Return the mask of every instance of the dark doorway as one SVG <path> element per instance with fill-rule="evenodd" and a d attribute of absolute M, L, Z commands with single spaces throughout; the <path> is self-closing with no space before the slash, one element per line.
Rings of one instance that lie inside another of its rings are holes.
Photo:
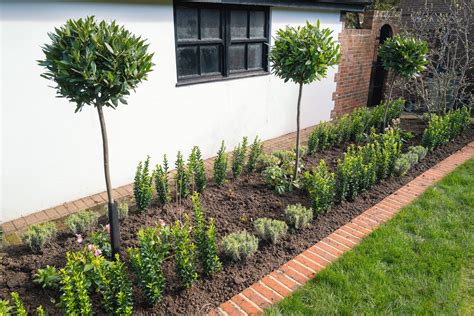
<path fill-rule="evenodd" d="M 383 67 L 381 59 L 378 56 L 376 62 L 372 65 L 371 78 L 369 89 L 368 106 L 375 106 L 381 103 L 383 96 L 383 91 L 384 83 L 387 73 L 387 72 Z M 387 25 L 383 25 L 380 31 L 379 41 L 379 45 L 383 44 L 386 39 L 392 36 L 392 30 L 390 26 L 386 24 Z"/>

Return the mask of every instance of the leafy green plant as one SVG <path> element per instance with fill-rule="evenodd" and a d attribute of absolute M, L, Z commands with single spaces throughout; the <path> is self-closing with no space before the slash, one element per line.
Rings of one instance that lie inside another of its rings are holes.
<path fill-rule="evenodd" d="M 132 315 L 133 311 L 133 307 L 132 286 L 127 276 L 124 263 L 120 259 L 120 257 L 117 253 L 114 261 L 110 262 L 101 256 L 93 258 L 91 263 L 94 269 L 94 283 L 101 298 L 101 305 L 109 315 Z"/>
<path fill-rule="evenodd" d="M 89 210 L 85 210 L 75 214 L 69 215 L 65 221 L 65 225 L 69 232 L 75 234 L 79 234 L 86 233 L 94 229 L 98 224 L 99 214 L 93 211 Z"/>
<path fill-rule="evenodd" d="M 128 251 L 132 267 L 137 277 L 139 285 L 146 297 L 148 302 L 151 304 L 158 302 L 162 299 L 162 295 L 165 285 L 165 277 L 163 271 L 163 263 L 169 252 L 170 246 L 169 238 L 170 234 L 168 227 L 147 227 L 139 230 L 138 237 L 140 245 L 139 248 L 129 248 Z"/>
<path fill-rule="evenodd" d="M 43 247 L 56 237 L 57 233 L 57 229 L 55 224 L 51 222 L 47 223 L 34 225 L 31 225 L 21 236 L 23 243 L 30 247 L 32 251 L 36 252 L 40 251 Z"/>
<path fill-rule="evenodd" d="M 175 165 L 176 172 L 175 175 L 176 189 L 176 193 L 180 199 L 186 198 L 189 195 L 190 191 L 190 183 L 189 174 L 186 168 L 183 157 L 180 151 L 178 151 L 176 160 Z"/>
<path fill-rule="evenodd" d="M 105 228 L 102 228 L 102 230 L 92 232 L 90 235 L 87 239 L 87 243 L 95 246 L 95 248 L 100 250 L 101 254 L 107 258 L 112 258 L 112 251 L 110 243 L 108 242 L 109 238 L 108 234 Z"/>
<path fill-rule="evenodd" d="M 394 173 L 398 176 L 403 176 L 408 172 L 411 167 L 411 165 L 407 158 L 402 156 L 396 160 L 394 168 Z"/>
<path fill-rule="evenodd" d="M 319 214 L 327 211 L 332 204 L 333 204 L 336 190 L 335 173 L 330 172 L 324 160 L 321 160 L 318 166 L 314 169 L 312 173 L 307 171 L 304 175 L 304 187 L 308 192 L 312 202 L 312 206 L 315 212 Z"/>
<path fill-rule="evenodd" d="M 136 173 L 134 180 L 134 185 L 133 189 L 134 193 L 135 201 L 139 210 L 145 210 L 150 204 L 152 200 L 153 196 L 153 177 L 150 173 L 149 169 L 150 157 L 148 156 L 144 163 L 140 161 L 137 168 Z"/>
<path fill-rule="evenodd" d="M 286 82 L 291 81 L 299 85 L 299 91 L 296 120 L 297 126 L 296 149 L 296 156 L 293 174 L 293 181 L 295 181 L 298 174 L 300 154 L 299 150 L 300 142 L 300 110 L 303 85 L 322 79 L 327 76 L 327 69 L 337 64 L 340 57 L 339 46 L 334 40 L 331 35 L 332 31 L 328 28 L 321 28 L 319 19 L 314 26 L 307 21 L 306 26 L 296 28 L 288 26 L 284 29 L 278 30 L 276 38 L 274 40 L 274 46 L 269 55 L 269 59 L 272 64 L 272 70 L 274 74 L 281 78 Z"/>
<path fill-rule="evenodd" d="M 263 151 L 263 145 L 261 141 L 259 140 L 258 136 L 256 136 L 253 143 L 251 144 L 249 154 L 247 165 L 247 169 L 249 173 L 252 173 L 257 170 L 257 165 L 259 157 L 262 155 Z"/>
<path fill-rule="evenodd" d="M 462 108 L 460 109 L 449 112 L 444 117 L 434 114 L 433 114 L 423 135 L 422 142 L 423 146 L 431 150 L 442 145 L 447 143 L 465 131 L 470 126 L 470 110 L 467 108 Z"/>
<path fill-rule="evenodd" d="M 198 146 L 194 146 L 188 160 L 188 171 L 190 182 L 191 190 L 194 194 L 195 191 L 201 193 L 203 192 L 206 186 L 207 182 L 204 165 L 201 152 Z"/>
<path fill-rule="evenodd" d="M 306 208 L 299 204 L 295 204 L 293 205 L 288 205 L 284 212 L 287 223 L 292 227 L 296 229 L 301 229 L 309 225 L 313 217 L 313 210 L 310 208 Z"/>
<path fill-rule="evenodd" d="M 327 149 L 331 146 L 330 141 L 331 127 L 330 129 L 331 124 L 328 122 L 322 122 L 316 126 L 311 133 L 308 140 L 308 148 L 310 153 L 312 154 L 320 150 Z"/>
<path fill-rule="evenodd" d="M 0 315 L 4 315 L 6 316 L 10 315 L 11 308 L 10 303 L 8 300 L 4 300 L 0 299 Z"/>
<path fill-rule="evenodd" d="M 247 137 L 243 137 L 242 143 L 239 143 L 234 149 L 232 157 L 232 173 L 234 178 L 236 178 L 242 174 L 243 168 L 245 164 L 245 160 L 246 156 L 248 139 Z"/>
<path fill-rule="evenodd" d="M 89 294 L 89 290 L 92 284 L 91 279 L 88 275 L 92 270 L 91 259 L 91 255 L 86 252 L 80 252 L 76 253 L 72 252 L 68 252 L 66 255 L 67 262 L 64 268 L 59 271 L 61 279 L 60 282 L 61 287 L 60 306 L 65 314 L 70 315 L 84 315 L 86 316 L 93 315 L 92 304 Z"/>
<path fill-rule="evenodd" d="M 279 166 L 281 162 L 279 158 L 272 154 L 267 154 L 263 153 L 258 156 L 257 161 L 257 170 L 261 171 L 267 168 L 268 167 L 272 167 Z"/>
<path fill-rule="evenodd" d="M 42 305 L 38 306 L 36 310 L 37 316 L 46 316 L 48 315 L 44 309 Z"/>
<path fill-rule="evenodd" d="M 98 21 L 92 16 L 84 19 L 68 20 L 64 25 L 55 28 L 53 33 L 49 33 L 50 43 L 43 46 L 44 59 L 37 62 L 47 70 L 40 76 L 55 82 L 58 96 L 65 98 L 76 105 L 75 113 L 81 111 L 85 105 L 93 106 L 97 109 L 101 128 L 103 147 L 103 162 L 108 201 L 111 208 L 114 203 L 109 168 L 108 138 L 103 110 L 104 107 L 116 109 L 120 103 L 127 104 L 126 98 L 132 90 L 135 91 L 139 84 L 146 79 L 153 66 L 152 59 L 154 55 L 147 52 L 148 44 L 141 38 L 136 36 L 115 22 Z M 116 252 L 119 248 L 118 227 L 115 227 L 117 221 L 110 219 L 113 247 Z M 111 214 L 115 219 L 116 213 L 112 207 Z"/>
<path fill-rule="evenodd" d="M 221 146 L 219 150 L 216 158 L 214 161 L 214 180 L 217 185 L 221 185 L 224 184 L 227 176 L 228 161 L 228 157 L 226 152 L 226 148 L 224 144 L 224 141 L 222 141 Z"/>
<path fill-rule="evenodd" d="M 198 279 L 196 264 L 196 247 L 190 236 L 190 218 L 185 213 L 183 225 L 180 221 L 176 221 L 173 227 L 172 232 L 174 242 L 174 246 L 176 263 L 176 272 L 182 283 L 187 288 L 191 287 L 194 282 Z"/>
<path fill-rule="evenodd" d="M 423 160 L 426 156 L 428 152 L 428 149 L 422 146 L 413 146 L 409 148 L 409 152 L 412 153 L 416 154 L 418 158 L 418 162 L 419 161 Z"/>
<path fill-rule="evenodd" d="M 11 295 L 13 306 L 12 311 L 13 309 L 13 315 L 20 316 L 27 316 L 28 314 L 26 308 L 24 304 L 20 298 L 18 293 L 16 292 L 12 292 Z"/>
<path fill-rule="evenodd" d="M 246 258 L 250 257 L 255 254 L 258 249 L 258 238 L 244 230 L 239 232 L 229 234 L 224 237 L 222 241 L 222 249 L 224 254 L 229 257 L 235 261 L 245 260 Z"/>
<path fill-rule="evenodd" d="M 200 260 L 202 264 L 205 274 L 210 275 L 220 270 L 222 266 L 217 253 L 218 251 L 217 247 L 215 227 L 214 220 L 211 218 L 207 227 L 202 208 L 199 194 L 195 193 L 192 197 L 193 210 L 195 223 L 195 227 L 193 231 L 195 238 Z"/>
<path fill-rule="evenodd" d="M 277 166 L 270 166 L 265 169 L 262 173 L 265 182 L 270 188 L 274 190 L 279 194 L 283 194 L 291 189 L 292 184 L 291 181 L 281 167 Z"/>
<path fill-rule="evenodd" d="M 38 269 L 36 274 L 34 276 L 33 282 L 38 284 L 39 285 L 43 288 L 55 289 L 59 287 L 60 276 L 57 269 L 53 266 L 48 265 L 44 268 L 40 269 Z"/>
<path fill-rule="evenodd" d="M 276 244 L 280 238 L 286 235 L 288 228 L 287 224 L 283 221 L 267 218 L 260 218 L 254 221 L 254 228 L 256 232 L 258 237 L 263 240 L 269 241 L 274 244 Z"/>
<path fill-rule="evenodd" d="M 168 168 L 169 170 L 167 157 L 165 154 L 163 160 L 163 165 L 157 164 L 154 173 L 155 183 L 155 187 L 157 194 L 157 198 L 161 206 L 167 203 L 171 200 L 171 194 L 169 186 L 168 175 Z"/>
<path fill-rule="evenodd" d="M 415 153 L 409 152 L 407 153 L 402 155 L 410 164 L 412 166 L 418 163 L 418 155 Z"/>

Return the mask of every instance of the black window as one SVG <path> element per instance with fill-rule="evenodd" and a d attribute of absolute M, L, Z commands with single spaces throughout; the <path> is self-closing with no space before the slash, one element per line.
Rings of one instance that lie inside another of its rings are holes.
<path fill-rule="evenodd" d="M 175 6 L 176 59 L 177 65 L 178 83 L 191 83 L 262 74 L 268 73 L 268 61 L 269 15 L 268 8 L 201 5 L 180 5 Z"/>

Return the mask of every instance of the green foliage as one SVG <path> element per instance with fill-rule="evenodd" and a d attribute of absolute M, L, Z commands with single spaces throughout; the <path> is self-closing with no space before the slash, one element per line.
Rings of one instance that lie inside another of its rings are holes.
<path fill-rule="evenodd" d="M 235 261 L 245 260 L 247 258 L 252 256 L 258 249 L 258 238 L 244 230 L 244 231 L 229 234 L 224 237 L 222 241 L 222 249 L 224 254 L 229 257 Z"/>
<path fill-rule="evenodd" d="M 293 205 L 288 205 L 284 212 L 287 223 L 292 227 L 296 229 L 301 229 L 309 225 L 313 217 L 313 210 L 310 208 L 306 208 L 299 204 L 295 204 Z"/>
<path fill-rule="evenodd" d="M 37 316 L 46 316 L 48 315 L 44 309 L 42 305 L 38 306 L 36 310 Z"/>
<path fill-rule="evenodd" d="M 279 194 L 283 194 L 291 190 L 292 185 L 291 178 L 289 174 L 285 173 L 281 167 L 277 166 L 270 166 L 265 169 L 262 173 L 263 178 L 265 182 L 270 188 L 274 190 Z"/>
<path fill-rule="evenodd" d="M 84 105 L 93 105 L 98 102 L 109 107 L 116 108 L 119 102 L 126 104 L 125 98 L 129 95 L 131 90 L 135 90 L 140 82 L 147 79 L 147 74 L 151 71 L 153 54 L 146 53 L 148 46 L 145 41 L 126 30 L 122 27 L 117 25 L 115 21 L 108 23 L 104 21 L 99 22 L 93 17 L 88 17 L 84 19 L 68 20 L 65 25 L 55 28 L 54 32 L 48 34 L 51 40 L 51 44 L 47 44 L 42 48 L 46 58 L 38 63 L 47 69 L 42 76 L 55 82 L 57 91 L 60 97 L 65 97 L 76 104 L 76 112 L 81 110 Z"/>
<path fill-rule="evenodd" d="M 281 161 L 279 158 L 272 154 L 267 154 L 263 153 L 258 156 L 257 161 L 257 170 L 261 171 L 269 167 L 273 167 L 278 166 L 280 165 Z"/>
<path fill-rule="evenodd" d="M 274 244 L 276 244 L 280 238 L 286 235 L 288 228 L 287 224 L 283 221 L 267 218 L 260 218 L 254 221 L 254 228 L 256 232 L 258 237 L 263 240 L 269 241 Z"/>
<path fill-rule="evenodd" d="M 152 200 L 153 196 L 153 177 L 150 173 L 149 169 L 150 157 L 148 156 L 144 163 L 141 161 L 139 162 L 134 180 L 134 186 L 133 190 L 134 192 L 135 201 L 139 210 L 143 211 L 149 206 Z"/>
<path fill-rule="evenodd" d="M 74 234 L 79 234 L 86 233 L 94 229 L 98 224 L 99 214 L 91 210 L 85 210 L 78 213 L 68 216 L 65 221 L 65 225 L 70 232 Z"/>
<path fill-rule="evenodd" d="M 170 233 L 167 227 L 160 228 L 158 227 L 147 227 L 149 228 L 140 229 L 138 233 L 138 237 L 140 244 L 139 248 L 130 248 L 128 251 L 132 267 L 138 279 L 138 283 L 145 295 L 149 303 L 153 304 L 161 300 L 165 284 L 165 279 L 163 271 L 163 263 L 169 252 L 170 246 Z"/>
<path fill-rule="evenodd" d="M 188 160 L 188 170 L 190 182 L 190 186 L 192 187 L 193 194 L 195 190 L 196 192 L 202 193 L 206 186 L 207 182 L 205 170 L 201 152 L 198 146 L 194 146 Z"/>
<path fill-rule="evenodd" d="M 335 173 L 330 172 L 324 160 L 320 160 L 319 166 L 315 167 L 312 173 L 307 171 L 304 175 L 304 184 L 305 188 L 308 192 L 311 200 L 314 211 L 318 214 L 326 212 L 330 207 L 333 204 L 336 190 Z"/>
<path fill-rule="evenodd" d="M 404 157 L 405 157 L 410 164 L 412 166 L 418 163 L 418 155 L 415 153 L 408 152 L 408 153 L 401 155 Z"/>
<path fill-rule="evenodd" d="M 308 147 L 309 151 L 311 154 L 317 152 L 318 150 L 327 149 L 332 144 L 329 144 L 330 127 L 330 123 L 326 122 L 321 122 L 321 123 L 317 125 L 313 131 L 311 133 L 308 140 Z"/>
<path fill-rule="evenodd" d="M 416 154 L 418 158 L 418 162 L 419 161 L 423 160 L 426 156 L 428 152 L 428 149 L 422 146 L 413 146 L 409 148 L 409 152 L 412 153 Z"/>
<path fill-rule="evenodd" d="M 263 145 L 261 141 L 259 140 L 258 136 L 256 136 L 253 143 L 250 145 L 250 149 L 249 154 L 247 165 L 247 169 L 249 173 L 252 173 L 257 170 L 257 166 L 259 157 L 263 154 Z"/>
<path fill-rule="evenodd" d="M 39 285 L 43 288 L 55 289 L 59 287 L 60 276 L 57 270 L 54 266 L 47 265 L 45 268 L 39 269 L 38 269 L 36 274 L 34 276 L 33 282 L 38 284 Z"/>
<path fill-rule="evenodd" d="M 217 253 L 218 252 L 214 220 L 211 218 L 207 227 L 200 201 L 200 197 L 197 193 L 192 196 L 192 200 L 195 224 L 193 232 L 198 250 L 200 260 L 205 274 L 210 275 L 220 270 L 222 265 Z"/>
<path fill-rule="evenodd" d="M 16 316 L 27 316 L 28 314 L 25 306 L 20 298 L 18 293 L 16 292 L 12 292 L 11 295 L 12 300 L 13 304 L 13 309 L 12 307 L 13 312 L 12 314 Z"/>
<path fill-rule="evenodd" d="M 226 152 L 226 148 L 224 144 L 224 141 L 222 141 L 221 146 L 219 150 L 216 158 L 214 161 L 214 180 L 216 184 L 220 185 L 224 184 L 227 176 L 228 160 L 227 154 Z"/>
<path fill-rule="evenodd" d="M 10 303 L 8 300 L 4 300 L 0 299 L 0 315 L 6 315 L 4 316 L 10 315 L 11 308 Z"/>
<path fill-rule="evenodd" d="M 161 206 L 167 203 L 171 200 L 171 194 L 168 181 L 168 168 L 169 170 L 167 157 L 165 154 L 163 160 L 163 165 L 157 164 L 154 173 L 155 183 L 155 187 L 157 194 L 157 198 Z"/>
<path fill-rule="evenodd" d="M 243 137 L 242 143 L 239 143 L 234 149 L 232 157 L 232 173 L 234 178 L 236 178 L 242 174 L 243 168 L 245 164 L 245 161 L 247 149 L 248 139 L 247 137 Z"/>
<path fill-rule="evenodd" d="M 369 129 L 374 128 L 379 131 L 381 131 L 383 127 L 384 117 L 385 113 L 385 109 L 387 109 L 386 118 L 386 122 L 391 122 L 394 120 L 398 119 L 403 111 L 404 107 L 405 99 L 400 98 L 393 100 L 387 100 L 383 102 L 379 105 L 373 108 L 370 114 L 369 123 L 368 125 Z"/>
<path fill-rule="evenodd" d="M 91 254 L 86 252 L 80 252 L 76 253 L 72 252 L 68 252 L 66 255 L 67 262 L 65 267 L 60 270 L 61 282 L 60 280 L 61 288 L 60 306 L 63 310 L 64 314 L 69 315 L 82 315 L 86 316 L 93 315 L 91 300 L 89 296 L 89 290 L 91 286 L 90 276 L 89 278 L 88 275 L 92 270 L 91 259 Z"/>
<path fill-rule="evenodd" d="M 185 213 L 183 225 L 180 221 L 176 221 L 172 231 L 176 261 L 176 272 L 182 283 L 187 288 L 191 287 L 194 282 L 198 279 L 196 264 L 196 246 L 193 242 L 190 236 L 190 218 Z"/>
<path fill-rule="evenodd" d="M 409 162 L 407 158 L 402 156 L 403 157 L 398 158 L 395 163 L 394 170 L 395 175 L 399 176 L 403 176 L 408 172 L 411 167 L 411 163 Z"/>
<path fill-rule="evenodd" d="M 465 107 L 450 112 L 443 117 L 435 114 L 433 114 L 427 128 L 425 129 L 422 140 L 422 145 L 430 150 L 447 143 L 465 131 L 470 125 L 470 110 Z"/>
<path fill-rule="evenodd" d="M 29 226 L 28 228 L 21 236 L 23 243 L 30 247 L 31 251 L 37 252 L 41 250 L 46 244 L 56 237 L 57 233 L 57 229 L 55 224 L 51 222 L 47 223 L 34 225 Z"/>
<path fill-rule="evenodd" d="M 326 77 L 328 68 L 337 64 L 340 57 L 339 50 L 339 46 L 331 35 L 332 31 L 328 28 L 321 28 L 319 19 L 314 26 L 308 22 L 302 27 L 292 27 L 288 26 L 284 29 L 278 30 L 269 58 L 272 64 L 273 71 L 278 77 L 282 78 L 285 82 L 292 81 L 296 83 L 307 84 Z"/>
<path fill-rule="evenodd" d="M 406 79 L 408 79 L 422 72 L 427 64 L 427 56 L 428 50 L 426 42 L 418 39 L 409 37 L 402 35 L 397 35 L 388 38 L 378 49 L 378 57 L 380 57 L 383 62 L 384 69 L 391 70 L 396 74 Z"/>
<path fill-rule="evenodd" d="M 183 157 L 183 156 L 180 151 L 178 151 L 176 160 L 175 164 L 176 174 L 175 172 L 176 192 L 180 199 L 185 198 L 189 195 L 190 191 L 190 184 L 189 173 L 187 172 Z"/>
<path fill-rule="evenodd" d="M 94 283 L 101 298 L 101 305 L 109 315 L 132 315 L 133 311 L 133 293 L 131 284 L 127 276 L 124 263 L 120 261 L 120 257 L 117 253 L 114 261 L 107 261 L 103 256 L 96 257 L 92 259 L 92 265 L 94 268 Z"/>
<path fill-rule="evenodd" d="M 112 258 L 112 250 L 110 242 L 110 237 L 104 227 L 102 230 L 92 232 L 87 239 L 87 243 L 95 246 L 95 248 L 100 250 L 102 255 L 107 258 Z"/>

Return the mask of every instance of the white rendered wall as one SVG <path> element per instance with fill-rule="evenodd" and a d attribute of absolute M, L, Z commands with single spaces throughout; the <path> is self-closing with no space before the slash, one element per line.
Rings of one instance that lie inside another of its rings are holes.
<path fill-rule="evenodd" d="M 105 110 L 109 139 L 112 182 L 115 187 L 132 182 L 137 162 L 150 154 L 154 166 L 166 152 L 172 164 L 178 149 L 187 155 L 193 145 L 199 145 L 205 157 L 214 156 L 224 139 L 229 150 L 245 136 L 253 139 L 257 134 L 263 139 L 269 139 L 296 130 L 295 113 L 298 87 L 271 76 L 266 76 L 175 88 L 176 76 L 173 14 L 171 1 L 144 3 L 122 2 L 118 3 L 41 1 L 13 1 L 0 4 L 1 68 L 1 148 L 1 182 L 0 199 L 1 205 L 0 222 L 9 220 L 105 190 L 102 163 L 101 137 L 97 112 L 92 108 L 86 108 L 80 113 L 74 114 L 74 105 L 55 97 L 55 90 L 47 86 L 52 84 L 39 76 L 42 71 L 36 61 L 43 58 L 40 46 L 49 41 L 47 33 L 67 19 L 94 15 L 100 19 L 115 20 L 148 40 L 156 65 L 147 82 L 143 83 L 128 100 L 129 105 L 121 105 L 117 111 Z M 331 69 L 326 80 L 305 87 L 302 108 L 302 128 L 329 119 L 333 105 L 332 94 L 335 90 L 334 74 L 338 69 Z M 314 22 L 319 18 L 323 26 L 333 28 L 335 38 L 340 31 L 339 12 L 327 12 L 274 9 L 272 13 L 272 33 L 287 24 L 296 25 L 304 24 L 306 20 Z"/>

